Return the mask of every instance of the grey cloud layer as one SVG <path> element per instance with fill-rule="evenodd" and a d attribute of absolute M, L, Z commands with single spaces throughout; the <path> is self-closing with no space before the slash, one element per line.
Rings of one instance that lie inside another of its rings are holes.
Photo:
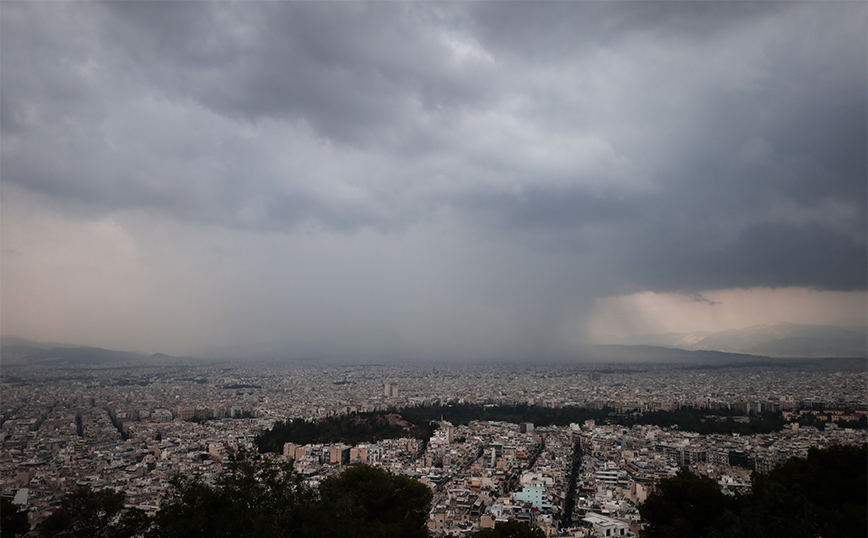
<path fill-rule="evenodd" d="M 85 216 L 139 208 L 189 221 L 247 230 L 289 232 L 311 228 L 350 233 L 369 228 L 388 235 L 438 219 L 452 219 L 519 252 L 570 266 L 593 295 L 646 289 L 687 291 L 742 286 L 806 286 L 842 290 L 866 288 L 866 162 L 868 102 L 865 5 L 861 3 L 527 3 L 307 3 L 110 2 L 6 4 L 2 13 L 2 91 L 3 181 L 46 196 Z"/>

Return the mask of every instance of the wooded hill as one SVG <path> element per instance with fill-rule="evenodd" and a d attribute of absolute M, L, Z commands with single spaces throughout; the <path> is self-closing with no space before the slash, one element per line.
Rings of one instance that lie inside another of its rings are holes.
<path fill-rule="evenodd" d="M 317 421 L 306 421 L 302 419 L 279 421 L 270 430 L 264 431 L 257 437 L 256 444 L 261 452 L 282 452 L 284 444 L 288 442 L 300 444 L 329 443 L 345 443 L 353 445 L 368 442 L 374 442 L 384 439 L 407 437 L 417 438 L 426 443 L 436 427 L 427 420 L 400 412 L 391 412 L 373 412 L 353 413 L 345 415 L 330 416 Z"/>

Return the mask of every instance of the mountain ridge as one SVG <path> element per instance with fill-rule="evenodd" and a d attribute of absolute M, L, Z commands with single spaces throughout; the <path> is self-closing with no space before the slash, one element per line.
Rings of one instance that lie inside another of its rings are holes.
<path fill-rule="evenodd" d="M 653 345 L 695 351 L 705 350 L 732 353 L 738 353 L 781 358 L 821 358 L 825 357 L 856 358 L 868 357 L 868 328 L 831 325 L 811 325 L 782 322 L 721 331 L 701 331 L 682 333 L 663 333 L 611 338 L 611 344 L 624 345 Z"/>
<path fill-rule="evenodd" d="M 821 325 L 801 325 L 789 323 L 779 323 L 715 332 L 667 333 L 614 338 L 614 342 L 583 345 L 572 359 L 554 360 L 560 363 L 611 363 L 694 364 L 699 365 L 765 363 L 787 359 L 804 360 L 828 358 L 859 359 L 868 357 L 868 329 Z M 194 359 L 190 357 L 180 357 L 159 353 L 148 354 L 130 351 L 119 351 L 90 346 L 40 342 L 4 336 L 0 341 L 0 356 L 5 364 L 58 365 L 100 365 L 130 363 L 166 364 L 170 362 L 176 364 Z M 309 360 L 328 362 L 343 361 L 353 363 L 362 358 L 311 354 Z M 274 349 L 269 360 L 301 360 L 290 345 L 281 353 Z M 234 359 L 239 360 L 256 360 L 256 356 L 245 356 L 245 346 L 238 346 Z M 233 360 L 226 356 L 202 357 L 197 360 Z"/>

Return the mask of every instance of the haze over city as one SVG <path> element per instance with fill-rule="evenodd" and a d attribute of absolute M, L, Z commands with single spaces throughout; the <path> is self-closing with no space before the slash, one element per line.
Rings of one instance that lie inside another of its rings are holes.
<path fill-rule="evenodd" d="M 410 359 L 570 359 L 587 343 L 608 343 L 650 334 L 724 330 L 778 323 L 866 327 L 868 47 L 865 3 L 625 2 L 475 3 L 146 2 L 5 2 L 0 17 L 0 132 L 2 136 L 2 336 L 155 353 L 209 355 L 264 347 L 290 357 L 343 356 Z"/>

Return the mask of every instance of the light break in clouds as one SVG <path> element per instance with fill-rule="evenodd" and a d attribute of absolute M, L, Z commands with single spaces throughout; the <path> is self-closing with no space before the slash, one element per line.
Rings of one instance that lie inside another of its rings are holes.
<path fill-rule="evenodd" d="M 784 304 L 817 305 L 816 321 L 865 323 L 865 311 L 851 306 L 866 290 L 867 13 L 865 3 L 624 2 L 478 3 L 140 2 L 5 2 L 0 17 L 0 133 L 2 137 L 2 334 L 155 352 L 190 353 L 258 346 L 286 355 L 457 359 L 574 357 L 584 334 L 618 325 L 600 307 L 621 297 L 658 298 L 654 309 L 634 299 L 633 319 L 654 311 L 662 328 L 689 324 L 668 297 L 762 298 L 763 308 L 707 315 L 709 328 L 744 322 L 785 320 Z"/>

